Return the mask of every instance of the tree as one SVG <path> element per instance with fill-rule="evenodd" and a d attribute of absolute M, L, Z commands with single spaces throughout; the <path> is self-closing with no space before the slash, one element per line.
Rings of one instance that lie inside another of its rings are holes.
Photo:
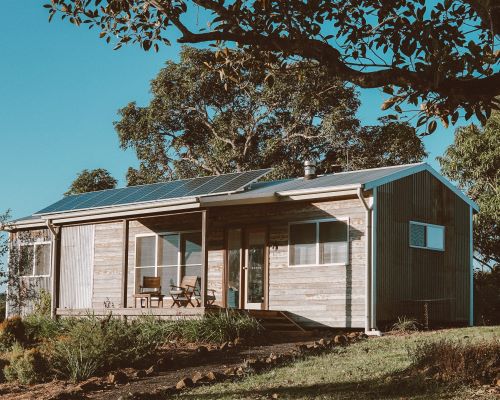
<path fill-rule="evenodd" d="M 152 99 L 148 107 L 138 107 L 134 102 L 119 110 L 122 119 L 115 124 L 122 148 L 133 148 L 141 162 L 138 170 L 130 168 L 127 176 L 129 185 L 156 182 L 160 180 L 216 174 L 270 167 L 274 169 L 269 178 L 280 178 L 302 175 L 304 161 L 310 159 L 319 161 L 321 170 L 328 173 L 334 165 L 341 165 L 344 169 L 380 166 L 419 161 L 425 156 L 424 148 L 414 129 L 407 125 L 384 120 L 380 126 L 361 128 L 355 114 L 360 103 L 353 88 L 329 74 L 326 69 L 308 68 L 300 63 L 295 64 L 287 71 L 277 71 L 271 79 L 262 68 L 264 60 L 249 57 L 246 63 L 240 65 L 237 77 L 221 81 L 214 52 L 184 47 L 179 63 L 168 62 L 151 84 Z"/>
<path fill-rule="evenodd" d="M 455 123 L 459 116 L 459 109 L 464 108 L 466 119 L 475 114 L 483 123 L 496 103 L 493 98 L 500 93 L 499 53 L 495 46 L 495 38 L 500 35 L 500 9 L 494 0 L 440 0 L 430 3 L 423 0 L 313 0 L 254 0 L 248 1 L 194 0 L 52 0 L 44 6 L 49 9 L 49 22 L 56 13 L 77 25 L 83 24 L 100 29 L 100 37 L 108 41 L 117 40 L 116 49 L 127 43 L 139 43 L 144 50 L 159 49 L 159 43 L 169 44 L 174 36 L 173 29 L 180 33 L 179 43 L 210 43 L 223 46 L 235 44 L 248 51 L 268 52 L 274 64 L 284 66 L 299 59 L 313 61 L 332 75 L 364 88 L 384 88 L 392 97 L 383 104 L 383 110 L 392 107 L 401 112 L 401 104 L 420 105 L 418 125 L 426 124 L 431 116 L 440 119 L 444 124 Z M 207 29 L 194 18 L 201 9 L 202 18 L 207 18 Z M 226 49 L 220 55 L 230 61 L 236 54 Z M 435 129 L 437 122 L 434 118 L 428 125 L 429 134 Z M 226 62 L 223 70 L 230 71 L 234 62 Z"/>
<path fill-rule="evenodd" d="M 474 244 L 476 253 L 476 259 L 484 265 L 490 267 L 494 264 L 500 264 L 500 130 L 500 114 L 493 114 L 483 129 L 474 125 L 458 128 L 455 135 L 455 141 L 446 151 L 443 157 L 438 158 L 444 175 L 457 182 L 460 187 L 478 204 L 480 211 L 474 218 Z"/>
<path fill-rule="evenodd" d="M 115 188 L 117 184 L 117 180 L 111 176 L 107 170 L 98 168 L 100 169 L 89 170 L 85 169 L 80 173 L 78 174 L 76 179 L 74 180 L 69 189 L 65 194 L 66 196 L 71 195 L 78 194 L 95 191 Z"/>

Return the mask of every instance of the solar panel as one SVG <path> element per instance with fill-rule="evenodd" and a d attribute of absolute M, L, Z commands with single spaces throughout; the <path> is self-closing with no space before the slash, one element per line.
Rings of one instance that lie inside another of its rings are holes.
<path fill-rule="evenodd" d="M 209 195 L 240 191 L 269 172 L 270 168 L 260 170 L 196 178 L 123 188 L 113 189 L 68 196 L 41 210 L 34 215 L 65 212 L 96 208 L 165 200 L 178 198 Z"/>

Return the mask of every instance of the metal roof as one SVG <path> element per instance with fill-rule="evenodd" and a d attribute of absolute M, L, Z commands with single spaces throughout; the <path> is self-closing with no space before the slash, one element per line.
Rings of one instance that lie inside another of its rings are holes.
<path fill-rule="evenodd" d="M 192 199 L 203 206 L 215 206 L 238 201 L 254 201 L 259 202 L 276 201 L 280 198 L 295 195 L 331 192 L 359 187 L 368 190 L 392 181 L 423 171 L 428 171 L 474 209 L 478 210 L 478 205 L 451 183 L 426 163 L 418 163 L 397 166 L 385 167 L 321 175 L 314 179 L 306 180 L 302 177 L 298 178 L 263 182 L 255 182 L 268 173 L 269 169 L 190 179 L 95 192 L 66 197 L 50 206 L 29 217 L 19 219 L 15 222 L 28 221 L 46 215 L 63 214 L 84 210 L 88 213 L 114 206 L 130 206 L 137 210 L 142 210 L 141 205 L 145 208 L 152 204 L 157 204 L 167 207 L 178 199 Z"/>

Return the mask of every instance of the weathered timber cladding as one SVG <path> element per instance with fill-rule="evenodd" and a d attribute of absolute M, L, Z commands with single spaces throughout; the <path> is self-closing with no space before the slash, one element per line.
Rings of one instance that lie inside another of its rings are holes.
<path fill-rule="evenodd" d="M 122 269 L 123 247 L 123 223 L 119 222 L 95 224 L 94 257 L 93 289 L 92 302 L 92 308 L 102 308 L 107 305 L 119 307 L 121 301 Z"/>
<path fill-rule="evenodd" d="M 12 316 L 17 314 L 26 315 L 30 314 L 33 310 L 35 305 L 39 298 L 39 293 L 43 290 L 50 294 L 51 290 L 51 278 L 52 272 L 51 270 L 49 276 L 37 277 L 22 277 L 19 282 L 21 287 L 25 287 L 30 289 L 22 293 L 28 293 L 28 298 L 23 298 L 23 295 L 19 293 L 15 294 L 11 292 L 14 290 L 19 290 L 20 288 L 8 288 L 10 295 L 19 300 L 15 302 L 20 306 L 20 310 L 11 303 L 8 307 L 8 316 Z M 11 245 L 15 245 L 23 243 L 43 242 L 47 242 L 51 240 L 51 232 L 47 229 L 37 229 L 35 230 L 31 230 L 19 231 L 10 233 L 10 237 Z"/>
<path fill-rule="evenodd" d="M 423 306 L 412 305 L 405 300 L 438 299 L 451 299 L 430 305 L 430 318 L 442 321 L 464 321 L 468 319 L 469 305 L 469 206 L 438 180 L 426 171 L 378 187 L 377 199 L 377 320 L 382 321 L 394 320 L 398 316 L 414 314 L 421 318 Z M 409 247 L 409 220 L 445 226 L 445 252 Z"/>
<path fill-rule="evenodd" d="M 220 232 L 230 227 L 265 226 L 269 231 L 269 309 L 274 310 L 289 311 L 294 318 L 305 326 L 363 327 L 366 258 L 365 247 L 365 212 L 359 198 L 329 200 L 320 202 L 284 203 L 265 205 L 222 207 L 210 210 L 210 227 Z M 349 266 L 330 266 L 292 267 L 288 266 L 288 222 L 316 219 L 349 217 L 350 261 Z M 209 265 L 209 272 L 215 268 L 219 271 L 223 261 L 219 252 Z M 216 243 L 218 249 L 222 248 L 218 239 L 210 242 L 211 250 Z"/>
<path fill-rule="evenodd" d="M 60 308 L 91 308 L 92 304 L 92 283 L 94 254 L 94 225 L 77 226 L 63 227 L 61 234 L 61 253 L 60 276 Z"/>

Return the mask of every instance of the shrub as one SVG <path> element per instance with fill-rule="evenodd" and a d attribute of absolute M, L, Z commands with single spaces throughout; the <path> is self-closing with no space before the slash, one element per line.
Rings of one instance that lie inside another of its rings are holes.
<path fill-rule="evenodd" d="M 221 343 L 227 341 L 233 340 L 238 337 L 243 338 L 251 338 L 256 336 L 261 333 L 262 328 L 256 319 L 247 314 L 235 311 L 226 310 L 225 312 L 206 314 L 201 319 L 178 321 L 171 335 L 192 342 L 208 342 Z"/>
<path fill-rule="evenodd" d="M 47 351 L 50 355 L 51 364 L 58 375 L 76 381 L 86 379 L 98 372 L 102 372 L 129 364 L 133 364 L 151 356 L 164 339 L 164 328 L 161 323 L 151 318 L 143 318 L 127 323 L 117 319 L 99 319 L 92 316 L 85 318 L 66 321 L 63 331 L 63 335 L 47 344 Z"/>
<path fill-rule="evenodd" d="M 63 331 L 64 323 L 59 320 L 53 319 L 47 316 L 42 315 L 38 314 L 32 314 L 25 317 L 24 321 L 26 336 L 27 341 L 32 344 L 36 344 L 45 340 L 49 340 L 59 335 Z"/>
<path fill-rule="evenodd" d="M 398 321 L 392 325 L 391 330 L 395 332 L 403 333 L 407 333 L 414 332 L 419 330 L 419 324 L 416 319 L 408 318 L 405 316 L 401 317 L 398 317 Z"/>
<path fill-rule="evenodd" d="M 26 342 L 25 326 L 21 318 L 17 316 L 6 319 L 0 323 L 0 349 L 6 351 L 10 349 L 15 342 L 24 343 Z"/>
<path fill-rule="evenodd" d="M 12 350 L 9 355 L 9 365 L 5 366 L 3 372 L 7 381 L 18 381 L 23 384 L 29 384 L 43 380 L 46 375 L 47 367 L 45 360 L 38 349 L 24 349 L 19 343 L 15 343 L 12 348 Z"/>
<path fill-rule="evenodd" d="M 488 325 L 500 324 L 500 265 L 496 265 L 490 272 L 476 271 L 474 275 L 474 315 L 477 324 Z"/>
<path fill-rule="evenodd" d="M 414 348 L 409 350 L 409 354 L 414 368 L 423 371 L 429 371 L 434 374 L 443 381 L 452 382 L 469 383 L 478 382 L 491 383 L 492 379 L 500 372 L 500 344 L 499 340 L 484 341 L 476 343 L 453 341 L 444 339 L 437 341 L 429 341 L 418 343 Z"/>

